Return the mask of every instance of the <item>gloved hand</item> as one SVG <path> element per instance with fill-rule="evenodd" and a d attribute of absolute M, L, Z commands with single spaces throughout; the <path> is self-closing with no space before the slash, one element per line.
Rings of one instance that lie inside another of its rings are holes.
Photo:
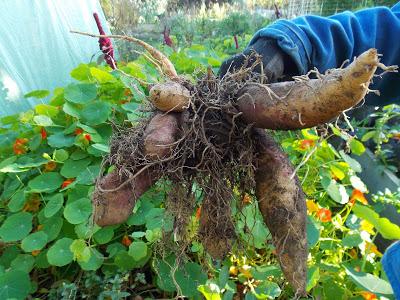
<path fill-rule="evenodd" d="M 236 55 L 223 62 L 219 71 L 219 76 L 223 77 L 228 71 L 232 72 L 242 67 L 245 62 L 247 56 L 249 56 L 253 50 L 254 51 L 262 56 L 263 72 L 267 77 L 269 83 L 276 82 L 285 75 L 290 76 L 299 75 L 296 66 L 290 57 L 285 53 L 281 49 L 277 44 L 277 42 L 273 39 L 261 37 L 250 47 L 244 50 L 244 52 Z M 256 72 L 261 73 L 261 64 L 255 70 Z M 247 66 L 248 68 L 254 61 L 254 59 L 248 61 Z"/>

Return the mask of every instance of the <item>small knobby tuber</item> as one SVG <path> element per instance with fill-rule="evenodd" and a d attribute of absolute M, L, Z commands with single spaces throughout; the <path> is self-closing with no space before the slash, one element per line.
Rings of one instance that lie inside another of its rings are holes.
<path fill-rule="evenodd" d="M 190 98 L 190 94 L 189 90 L 178 82 L 169 81 L 169 82 L 162 83 L 154 85 L 150 90 L 149 95 L 150 100 L 157 109 L 167 112 L 172 111 L 181 112 L 187 108 L 189 104 Z"/>
<path fill-rule="evenodd" d="M 304 295 L 305 291 L 307 274 L 307 267 L 306 263 L 308 254 L 306 228 L 306 206 L 303 192 L 297 176 L 293 177 L 294 169 L 286 155 L 270 136 L 260 129 L 254 129 L 254 139 L 256 143 L 257 159 L 255 178 L 256 184 L 256 194 L 259 208 L 265 222 L 271 233 L 273 242 L 276 248 L 277 257 L 282 268 L 283 273 L 294 289 L 297 295 Z"/>

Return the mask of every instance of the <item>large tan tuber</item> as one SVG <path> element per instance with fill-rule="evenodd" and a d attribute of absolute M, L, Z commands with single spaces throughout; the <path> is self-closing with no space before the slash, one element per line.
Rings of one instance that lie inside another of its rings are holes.
<path fill-rule="evenodd" d="M 333 69 L 316 79 L 309 79 L 301 76 L 294 81 L 276 83 L 264 85 L 255 83 L 248 83 L 239 94 L 237 105 L 247 123 L 254 123 L 254 127 L 272 129 L 292 129 L 307 128 L 328 122 L 338 116 L 344 111 L 359 103 L 365 96 L 372 78 L 378 66 L 388 70 L 380 63 L 376 49 L 371 49 L 363 53 L 344 69 Z"/>
<path fill-rule="evenodd" d="M 289 160 L 285 154 L 270 136 L 260 129 L 254 129 L 254 137 L 257 147 L 257 167 L 255 175 L 256 187 L 256 194 L 258 201 L 259 208 L 265 222 L 271 233 L 273 242 L 276 248 L 277 256 L 283 272 L 286 278 L 292 286 L 298 296 L 305 294 L 307 275 L 307 267 L 306 263 L 308 254 L 306 228 L 306 205 L 303 193 L 298 178 L 294 174 L 294 169 Z"/>
<path fill-rule="evenodd" d="M 169 82 L 162 83 L 154 85 L 150 90 L 149 95 L 150 100 L 156 108 L 162 111 L 168 112 L 170 111 L 181 112 L 187 108 L 189 104 L 190 98 L 190 91 L 178 82 L 169 81 Z"/>

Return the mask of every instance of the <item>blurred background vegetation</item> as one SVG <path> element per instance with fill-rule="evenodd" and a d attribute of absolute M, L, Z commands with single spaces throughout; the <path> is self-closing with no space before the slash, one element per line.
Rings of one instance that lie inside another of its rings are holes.
<path fill-rule="evenodd" d="M 183 47 L 189 47 L 193 44 L 200 44 L 210 49 L 222 50 L 226 53 L 233 54 L 246 46 L 254 32 L 279 18 L 293 18 L 300 15 L 313 14 L 328 16 L 346 10 L 353 10 L 380 5 L 391 6 L 398 2 L 397 0 L 365 0 L 359 1 L 343 0 L 207 0 L 100 0 L 113 34 L 121 34 L 135 36 L 153 44 L 167 43 L 170 38 L 172 48 L 176 50 Z M 134 46 L 119 40 L 117 46 L 121 60 L 129 61 L 137 57 Z"/>

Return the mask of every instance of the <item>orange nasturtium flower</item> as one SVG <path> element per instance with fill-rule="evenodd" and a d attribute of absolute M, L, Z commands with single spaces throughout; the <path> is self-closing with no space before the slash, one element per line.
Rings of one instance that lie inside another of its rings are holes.
<path fill-rule="evenodd" d="M 31 252 L 32 256 L 36 256 L 39 255 L 40 251 L 41 250 L 34 250 Z"/>
<path fill-rule="evenodd" d="M 366 241 L 365 244 L 366 242 L 366 252 L 369 253 L 373 253 L 377 255 L 378 256 L 382 256 L 382 253 L 378 250 L 376 245 L 372 243 Z"/>
<path fill-rule="evenodd" d="M 74 133 L 76 134 L 74 135 L 79 135 L 83 133 L 83 130 L 80 128 L 76 128 Z"/>
<path fill-rule="evenodd" d="M 86 140 L 90 142 L 91 141 L 91 137 L 90 134 L 85 134 L 84 137 Z"/>
<path fill-rule="evenodd" d="M 303 150 L 305 150 L 310 148 L 314 146 L 315 145 L 315 141 L 311 139 L 302 139 L 304 140 L 300 140 L 299 148 Z"/>
<path fill-rule="evenodd" d="M 44 165 L 44 171 L 50 172 L 51 171 L 55 170 L 57 166 L 57 163 L 53 161 L 50 161 Z"/>
<path fill-rule="evenodd" d="M 25 144 L 28 142 L 28 139 L 24 138 L 17 138 L 14 143 L 13 146 L 13 150 L 16 155 L 26 154 L 28 148 L 27 147 Z"/>
<path fill-rule="evenodd" d="M 43 140 L 47 138 L 47 133 L 44 127 L 41 127 L 41 139 Z"/>
<path fill-rule="evenodd" d="M 197 208 L 195 216 L 196 219 L 199 220 L 201 216 L 201 206 Z"/>
<path fill-rule="evenodd" d="M 121 242 L 124 246 L 128 247 L 130 246 L 132 242 L 128 235 L 124 235 L 121 241 Z"/>
<path fill-rule="evenodd" d="M 354 189 L 351 196 L 349 201 L 349 205 L 352 206 L 354 205 L 356 201 L 358 201 L 365 205 L 368 205 L 368 201 L 367 200 L 362 192 L 356 189 Z"/>
<path fill-rule="evenodd" d="M 242 202 L 244 203 L 242 204 L 247 204 L 251 203 L 251 197 L 246 193 L 243 197 Z"/>
<path fill-rule="evenodd" d="M 62 184 L 61 188 L 63 189 L 65 188 L 73 182 L 76 180 L 73 178 L 69 179 L 66 179 Z"/>
<path fill-rule="evenodd" d="M 330 210 L 325 208 L 320 208 L 317 212 L 317 217 L 323 222 L 328 222 L 332 220 L 332 214 Z"/>
<path fill-rule="evenodd" d="M 361 296 L 366 300 L 373 300 L 378 299 L 376 295 L 375 294 L 368 291 L 363 291 L 359 293 L 361 294 Z"/>

